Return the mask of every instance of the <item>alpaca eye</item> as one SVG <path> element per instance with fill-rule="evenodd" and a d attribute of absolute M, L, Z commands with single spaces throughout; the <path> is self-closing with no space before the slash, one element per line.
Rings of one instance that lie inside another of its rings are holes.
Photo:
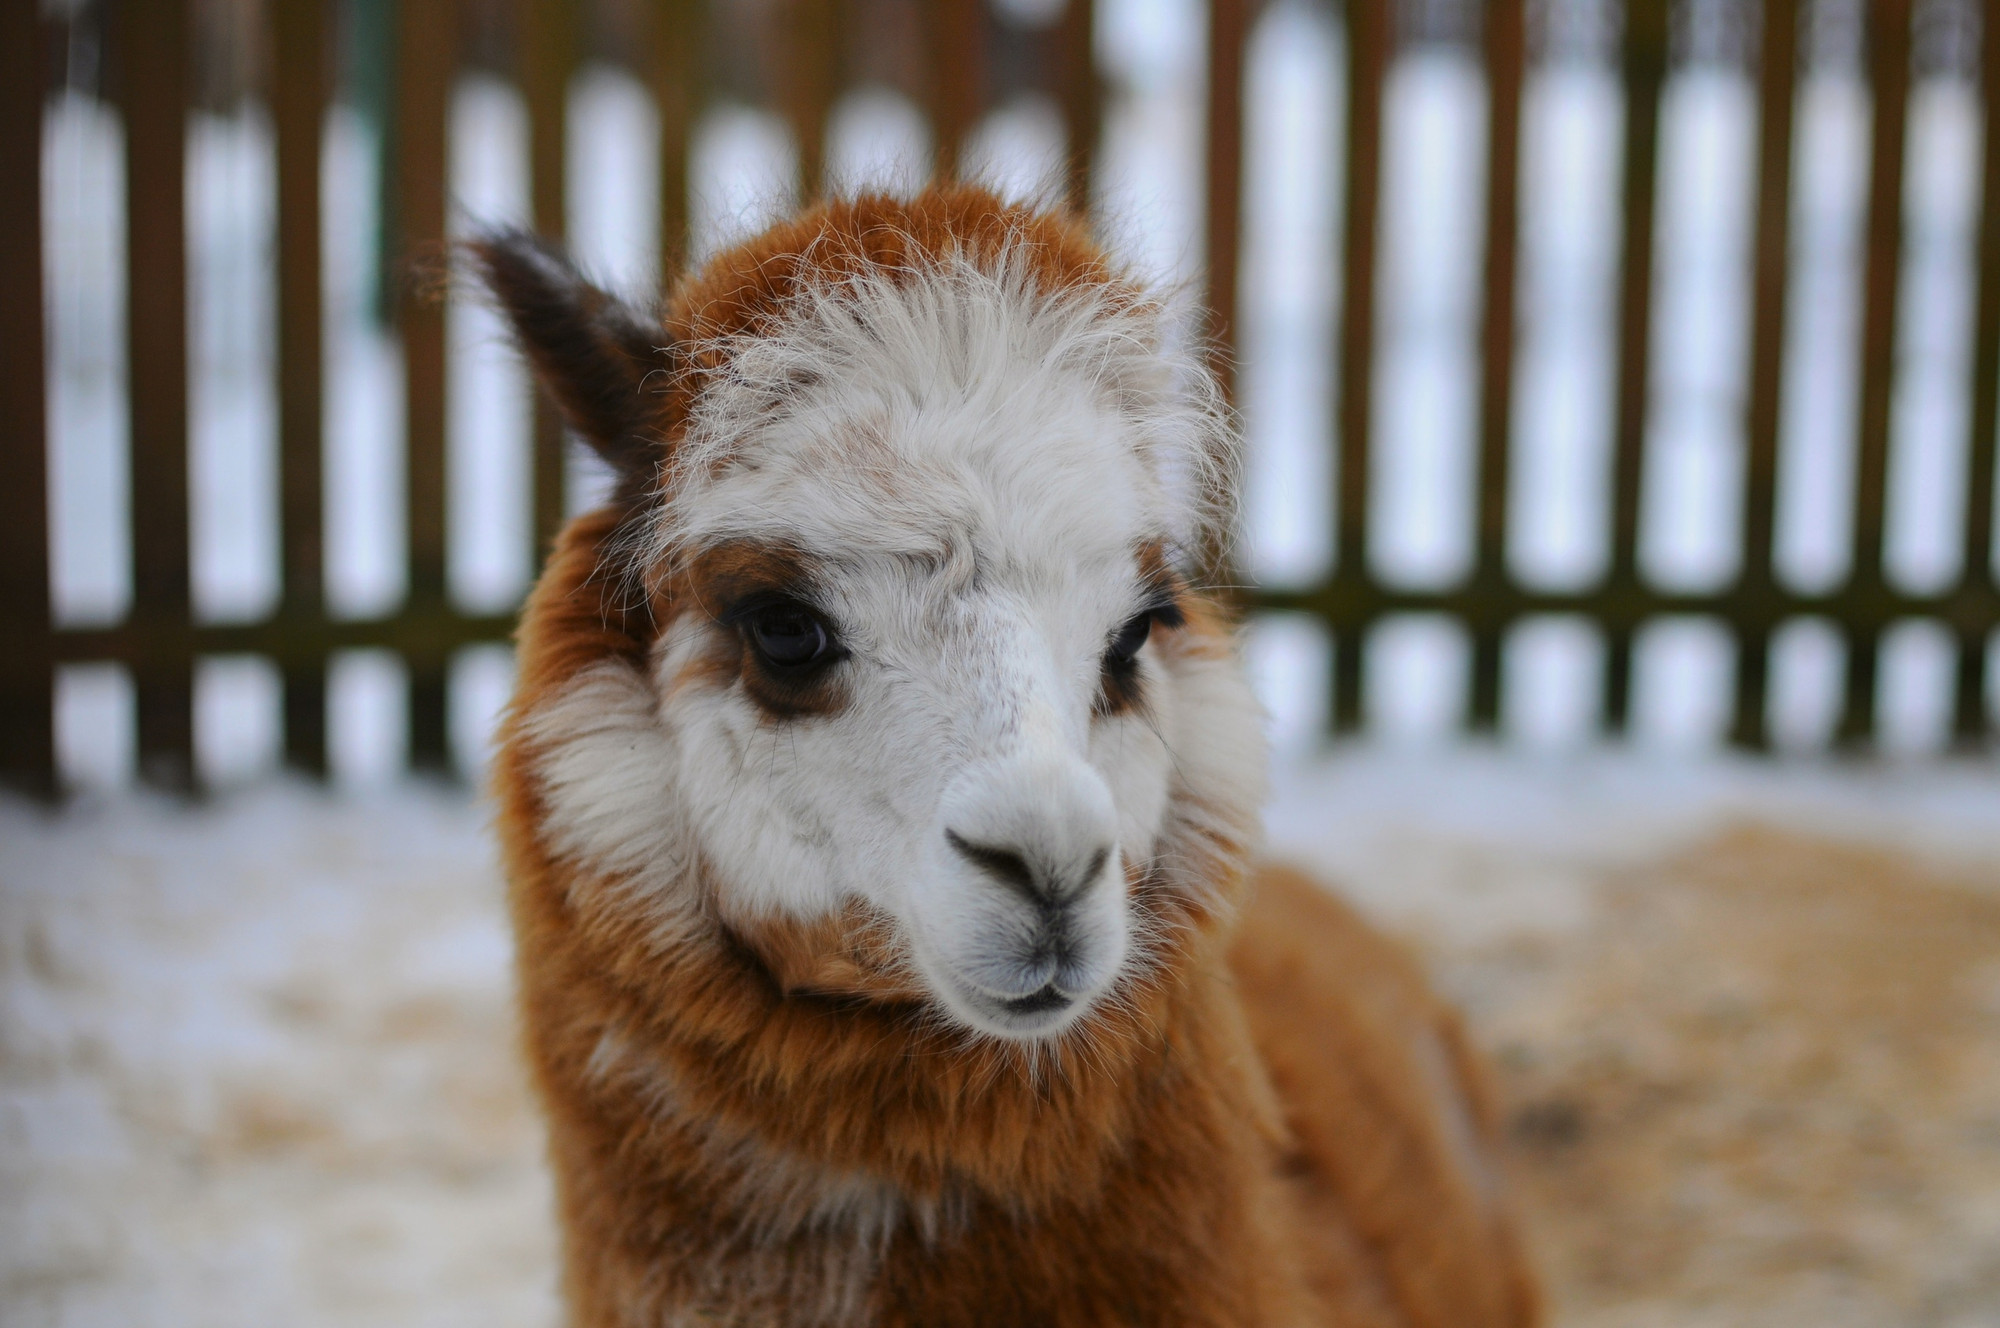
<path fill-rule="evenodd" d="M 778 669 L 799 669 L 820 662 L 831 652 L 832 634 L 822 619 L 809 609 L 794 604 L 781 604 L 759 609 L 749 617 L 747 629 L 754 648 L 766 663 Z"/>
<path fill-rule="evenodd" d="M 1154 618 L 1154 612 L 1149 610 L 1128 620 L 1112 637 L 1107 652 L 1109 659 L 1120 665 L 1130 665 L 1135 659 L 1137 654 L 1149 638 Z"/>

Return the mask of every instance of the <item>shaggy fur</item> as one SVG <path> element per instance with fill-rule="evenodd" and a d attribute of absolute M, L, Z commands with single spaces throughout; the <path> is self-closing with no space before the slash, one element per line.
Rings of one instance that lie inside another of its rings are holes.
<path fill-rule="evenodd" d="M 1161 312 L 1066 221 L 956 190 L 827 205 L 716 259 L 674 293 L 654 349 L 554 256 L 502 235 L 478 251 L 530 354 L 574 424 L 629 477 L 617 501 L 566 529 L 521 622 L 519 685 L 496 767 L 528 1052 L 550 1125 L 574 1325 L 1528 1325 L 1536 1305 L 1495 1174 L 1493 1113 L 1457 1025 L 1408 960 L 1328 895 L 1290 873 L 1251 873 L 1264 752 L 1226 622 L 1173 565 L 1216 518 L 1198 499 L 1229 442 L 1200 366 L 1170 351 Z M 772 668 L 745 622 L 775 596 L 824 622 L 841 647 L 809 675 Z"/>

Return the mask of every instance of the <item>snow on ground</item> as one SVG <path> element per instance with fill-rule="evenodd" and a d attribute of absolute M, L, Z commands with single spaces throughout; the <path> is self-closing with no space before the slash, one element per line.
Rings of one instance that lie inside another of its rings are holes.
<path fill-rule="evenodd" d="M 1288 766 L 1271 809 L 1273 851 L 1311 863 L 1420 948 L 1499 1064 L 1530 1222 L 1565 1325 L 1994 1323 L 2000 1311 L 2000 897 L 2000 768 L 1783 767 L 1605 754 L 1542 761 L 1493 751 L 1351 751 Z M 535 1325 L 553 1322 L 553 1244 L 539 1134 L 513 1051 L 502 896 L 477 799 L 423 784 L 350 797 L 277 782 L 192 807 L 130 794 L 54 811 L 0 802 L 0 1321 L 10 1325 Z"/>
<path fill-rule="evenodd" d="M 507 936 L 481 809 L 461 793 L 414 787 L 369 800 L 340 800 L 285 784 L 255 789 L 199 809 L 137 796 L 53 813 L 12 802 L 0 808 L 0 1195 L 0 1322 L 25 1325 L 540 1324 L 553 1320 L 548 1184 L 510 1040 Z"/>
<path fill-rule="evenodd" d="M 1663 858 L 1604 876 L 1586 926 L 1565 940 L 1520 939 L 1434 955 L 1440 973 L 1464 998 L 1503 1084 L 1520 1194 L 1562 1325 L 1993 1325 L 2000 1312 L 2000 872 L 1746 824 Z"/>
<path fill-rule="evenodd" d="M 1394 927 L 1453 946 L 1474 945 L 1534 927 L 1557 934 L 1585 924 L 1593 882 L 1608 874 L 1656 861 L 1745 825 L 1766 826 L 1805 838 L 1880 846 L 1947 869 L 2000 870 L 2000 766 L 1990 761 L 1933 764 L 1819 765 L 1716 755 L 1695 757 L 1603 750 L 1538 756 L 1500 747 L 1408 748 L 1377 746 L 1282 764 L 1267 819 L 1270 853 L 1311 864 L 1344 884 L 1367 907 Z"/>

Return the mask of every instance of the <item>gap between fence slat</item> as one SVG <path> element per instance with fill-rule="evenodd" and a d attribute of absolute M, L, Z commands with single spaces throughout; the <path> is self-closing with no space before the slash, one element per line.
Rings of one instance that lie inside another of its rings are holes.
<path fill-rule="evenodd" d="M 122 65 L 128 208 L 128 336 L 133 616 L 187 632 L 191 612 L 189 549 L 187 279 L 185 176 L 190 37 L 186 0 L 153 0 L 119 7 L 117 40 Z M 191 647 L 148 662 L 135 676 L 139 773 L 148 783 L 187 790 L 194 784 Z"/>
<path fill-rule="evenodd" d="M 41 197 L 45 45 L 39 5 L 18 3 L 0 6 L 0 178 L 10 182 L 0 197 L 0 338 L 0 560 L 0 626 L 19 658 L 19 673 L 0 686 L 0 780 L 45 798 L 55 792 L 48 512 L 48 454 Z"/>

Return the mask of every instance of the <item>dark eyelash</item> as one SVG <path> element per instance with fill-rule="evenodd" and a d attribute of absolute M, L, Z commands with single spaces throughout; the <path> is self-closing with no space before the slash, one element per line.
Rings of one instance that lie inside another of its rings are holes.
<path fill-rule="evenodd" d="M 738 627 L 760 612 L 771 609 L 794 607 L 811 612 L 831 624 L 833 620 L 808 596 L 780 591 L 755 592 L 732 602 L 714 617 L 716 622 L 727 627 Z"/>

